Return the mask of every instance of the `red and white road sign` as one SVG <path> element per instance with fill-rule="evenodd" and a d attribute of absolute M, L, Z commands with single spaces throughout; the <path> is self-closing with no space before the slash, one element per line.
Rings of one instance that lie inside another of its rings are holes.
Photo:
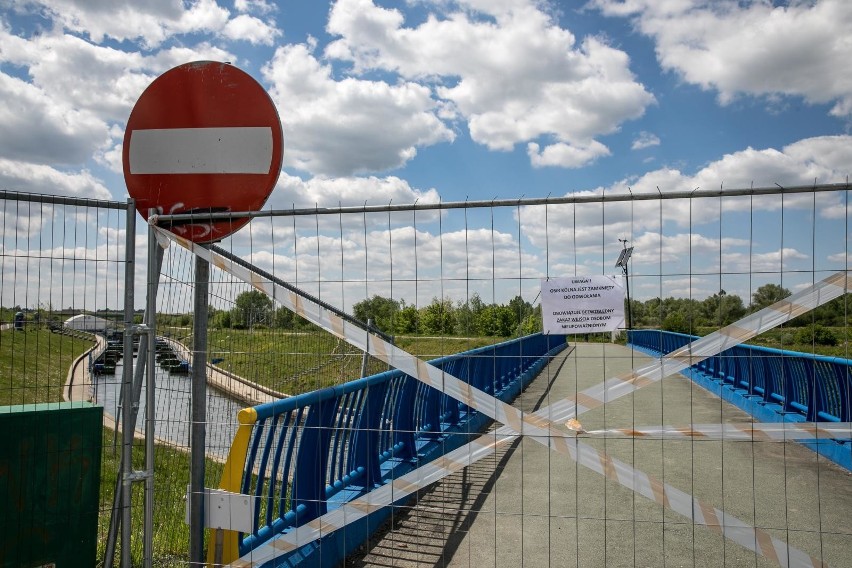
<path fill-rule="evenodd" d="M 154 80 L 142 94 L 133 109 L 127 123 L 123 148 L 123 169 L 128 192 L 136 201 L 137 209 L 146 220 L 150 209 L 165 214 L 260 210 L 277 182 L 282 162 L 282 129 L 276 107 L 263 87 L 245 72 L 229 64 L 202 60 L 175 67 Z M 177 234 L 198 243 L 218 241 L 248 223 L 247 218 L 211 222 L 207 221 L 176 222 L 170 229 Z"/>

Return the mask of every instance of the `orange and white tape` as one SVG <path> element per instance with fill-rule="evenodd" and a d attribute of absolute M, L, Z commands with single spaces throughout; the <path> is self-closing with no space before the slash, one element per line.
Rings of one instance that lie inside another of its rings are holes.
<path fill-rule="evenodd" d="M 565 425 L 577 433 L 579 437 L 632 438 L 663 439 L 689 439 L 733 441 L 757 441 L 764 442 L 849 440 L 852 436 L 852 422 L 832 422 L 734 423 L 649 426 L 643 427 L 585 430 L 577 419 L 571 419 Z"/>
<path fill-rule="evenodd" d="M 782 566 L 814 568 L 825 566 L 821 561 L 753 526 L 662 481 L 575 439 L 567 443 L 569 454 L 577 463 L 604 476 L 699 525 L 721 534 L 732 541 Z M 243 568 L 258 567 L 272 561 L 278 556 L 292 552 L 402 499 L 492 454 L 500 447 L 512 442 L 517 436 L 504 434 L 499 431 L 481 436 L 469 444 L 447 454 L 359 498 L 343 504 L 338 508 L 304 525 L 278 536 L 228 566 Z"/>
<path fill-rule="evenodd" d="M 852 286 L 852 279 L 844 272 L 837 272 L 812 286 L 721 329 L 697 340 L 646 365 L 611 378 L 606 381 L 553 404 L 545 416 L 553 421 L 562 422 L 571 417 L 602 406 L 608 402 L 659 381 L 665 377 L 682 371 L 706 359 L 745 342 L 796 317 L 843 295 Z"/>
<path fill-rule="evenodd" d="M 566 453 L 563 447 L 551 444 L 552 440 L 568 435 L 548 420 L 521 411 L 473 386 L 445 371 L 346 321 L 338 315 L 280 285 L 263 278 L 246 268 L 236 264 L 207 248 L 157 227 L 155 233 L 160 242 L 174 241 L 211 264 L 250 284 L 285 307 L 352 345 L 429 386 L 433 387 L 472 408 L 501 423 L 510 426 L 514 432 L 532 437 L 557 450 Z"/>
<path fill-rule="evenodd" d="M 279 303 L 320 327 L 391 366 L 509 427 L 518 434 L 528 436 L 560 453 L 567 453 L 567 448 L 559 440 L 570 435 L 555 424 L 583 411 L 605 404 L 609 400 L 625 395 L 747 340 L 843 294 L 847 285 L 846 273 L 837 273 L 815 285 L 701 339 L 651 364 L 622 376 L 615 377 L 576 396 L 576 400 L 566 399 L 549 407 L 549 412 L 525 413 L 388 342 L 383 339 L 347 322 L 339 316 L 279 285 L 274 283 L 206 248 L 162 229 L 156 228 L 155 234 L 161 243 L 173 241 L 219 268 L 250 284 Z"/>
<path fill-rule="evenodd" d="M 484 443 L 478 456 L 471 443 L 313 521 L 268 543 L 250 554 L 250 560 L 240 559 L 232 566 L 258 566 L 280 554 L 295 549 L 372 511 L 403 497 L 399 492 L 413 492 L 493 452 L 497 440 L 504 444 L 518 435 L 526 435 L 560 453 L 568 454 L 578 462 L 691 519 L 697 524 L 718 528 L 725 536 L 785 566 L 818 566 L 815 560 L 765 533 L 697 500 L 691 496 L 640 472 L 572 438 L 572 433 L 556 429 L 554 422 L 563 421 L 655 382 L 756 336 L 843 294 L 850 284 L 846 272 L 839 272 L 807 289 L 741 320 L 668 355 L 657 362 L 609 380 L 533 414 L 524 413 L 366 331 L 351 325 L 337 315 L 199 245 L 156 227 L 157 238 L 162 244 L 172 240 L 219 268 L 248 283 L 304 318 L 418 380 L 441 391 L 505 425 L 487 438 L 495 437 L 495 444 Z M 319 531 L 311 536 L 301 534 L 308 530 Z M 334 515 L 343 515 L 343 523 L 338 523 Z M 647 483 L 637 483 L 635 479 L 646 479 Z M 262 561 L 264 554 L 274 555 Z M 392 493 L 387 501 L 382 495 Z"/>

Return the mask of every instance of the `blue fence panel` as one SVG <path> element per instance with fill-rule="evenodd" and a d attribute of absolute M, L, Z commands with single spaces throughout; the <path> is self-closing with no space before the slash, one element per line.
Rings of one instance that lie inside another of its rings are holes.
<path fill-rule="evenodd" d="M 253 428 L 241 486 L 243 493 L 253 495 L 259 503 L 251 534 L 240 535 L 239 547 L 241 556 L 289 528 L 299 526 L 380 484 L 385 483 L 466 442 L 469 433 L 480 431 L 488 422 L 487 418 L 450 397 L 396 370 L 392 370 L 337 386 L 254 407 L 257 417 Z M 552 357 L 566 346 L 564 336 L 535 335 L 434 360 L 432 364 L 482 390 L 507 400 L 519 392 Z M 335 547 L 342 549 L 351 548 L 350 540 L 361 534 L 360 529 L 348 532 Z M 318 562 L 324 565 L 340 555 L 326 551 Z M 368 534 L 377 521 L 372 520 L 362 528 Z M 297 553 L 300 559 L 310 555 L 309 547 Z"/>
<path fill-rule="evenodd" d="M 740 345 L 694 365 L 683 373 L 706 388 L 745 410 L 760 421 L 786 421 L 790 422 L 817 421 L 843 422 L 852 421 L 852 364 L 850 360 L 756 346 Z M 655 356 L 666 354 L 684 346 L 699 337 L 656 330 L 633 330 L 628 332 L 628 340 L 631 345 Z M 852 469 L 852 440 L 826 440 L 804 443 L 848 469 Z"/>

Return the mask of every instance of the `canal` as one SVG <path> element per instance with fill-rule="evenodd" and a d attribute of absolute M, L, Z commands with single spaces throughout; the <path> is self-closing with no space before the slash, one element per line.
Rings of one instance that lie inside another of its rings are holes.
<path fill-rule="evenodd" d="M 190 448 L 190 425 L 191 376 L 186 374 L 173 374 L 156 365 L 155 378 L 155 433 L 157 438 L 183 448 Z M 222 460 L 226 458 L 238 426 L 237 413 L 246 405 L 225 396 L 220 392 L 208 386 L 207 391 L 207 426 L 206 443 L 208 456 Z M 104 407 L 104 412 L 114 418 L 118 416 L 118 404 L 123 373 L 123 361 L 119 361 L 114 375 L 93 375 L 93 395 L 96 402 Z M 143 386 L 137 422 L 137 430 L 143 430 L 146 408 L 146 387 Z"/>

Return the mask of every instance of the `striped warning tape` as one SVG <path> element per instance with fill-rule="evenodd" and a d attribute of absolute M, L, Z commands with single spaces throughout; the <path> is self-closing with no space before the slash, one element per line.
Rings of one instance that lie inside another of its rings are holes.
<path fill-rule="evenodd" d="M 559 429 L 550 421 L 519 410 L 443 370 L 416 357 L 383 339 L 347 322 L 338 315 L 282 286 L 263 278 L 246 268 L 236 264 L 203 246 L 158 228 L 155 232 L 160 242 L 174 241 L 215 266 L 252 285 L 292 311 L 352 345 L 425 384 L 438 390 L 493 419 L 512 428 L 514 432 L 530 436 L 545 442 L 567 436 L 567 432 Z M 566 453 L 566 448 L 551 444 L 554 449 Z"/>
<path fill-rule="evenodd" d="M 597 387 L 578 393 L 574 400 L 568 399 L 555 403 L 548 413 L 525 413 L 397 347 L 381 338 L 347 322 L 338 315 L 282 286 L 261 277 L 247 268 L 236 264 L 207 248 L 157 227 L 155 233 L 161 243 L 173 241 L 221 269 L 246 282 L 306 319 L 393 367 L 509 427 L 518 434 L 528 436 L 561 453 L 567 453 L 567 448 L 559 441 L 569 434 L 553 422 L 567 419 L 566 413 L 576 415 L 685 369 L 689 366 L 743 342 L 843 294 L 850 280 L 844 272 L 836 273 L 811 287 L 690 344 L 649 365 L 621 376 L 611 378 Z"/>
<path fill-rule="evenodd" d="M 569 437 L 569 433 L 555 429 L 554 420 L 565 420 L 646 386 L 740 343 L 842 295 L 849 286 L 849 277 L 843 272 L 837 273 L 807 289 L 670 354 L 658 362 L 612 379 L 534 414 L 526 414 L 359 328 L 347 324 L 343 319 L 315 304 L 192 242 L 157 228 L 155 233 L 162 244 L 172 240 L 218 267 L 245 281 L 308 320 L 418 380 L 443 392 L 505 425 L 497 433 L 508 441 L 517 433 L 528 436 L 558 452 L 567 454 L 580 463 L 663 505 L 692 519 L 696 524 L 719 528 L 725 536 L 783 565 L 819 566 L 818 561 L 753 527 L 637 470 Z M 427 473 L 422 486 L 403 477 L 301 528 L 314 528 L 320 535 L 341 528 L 356 518 L 346 520 L 345 511 L 365 499 L 378 507 L 389 505 L 392 501 L 378 505 L 381 490 L 412 492 L 436 481 L 452 471 L 446 467 L 455 456 L 448 454 L 408 475 Z M 266 561 L 255 555 L 270 547 L 280 553 L 295 549 L 292 542 L 285 550 L 280 548 L 287 538 L 299 534 L 298 529 L 272 541 L 250 554 L 251 560 L 237 560 L 233 566 L 258 566 Z M 469 445 L 459 449 L 462 458 L 459 468 L 469 465 L 475 455 Z M 643 475 L 648 481 L 651 496 L 631 479 Z M 682 502 L 689 501 L 689 513 L 672 506 L 672 495 Z M 343 524 L 332 523 L 328 515 L 344 514 Z M 493 445 L 483 445 L 483 456 L 493 452 Z M 629 476 L 619 477 L 619 470 L 633 472 Z M 317 536 L 304 540 L 297 538 L 297 542 L 312 542 Z M 794 552 L 798 561 L 789 564 Z"/>
<path fill-rule="evenodd" d="M 617 459 L 575 439 L 568 442 L 569 455 L 579 464 L 606 477 L 662 506 L 691 520 L 694 524 L 703 526 L 782 566 L 815 568 L 825 566 L 821 561 L 753 526 Z M 343 504 L 335 510 L 275 538 L 228 565 L 245 568 L 262 566 L 280 555 L 292 552 L 402 499 L 492 454 L 499 448 L 513 441 L 517 436 L 510 434 L 502 434 L 498 431 L 481 436 L 469 444 L 451 452 L 359 498 Z"/>
<path fill-rule="evenodd" d="M 823 441 L 852 438 L 852 422 L 816 422 L 750 423 L 692 424 L 683 426 L 669 425 L 625 428 L 585 430 L 577 419 L 571 419 L 565 424 L 569 429 L 577 432 L 578 437 L 597 437 L 667 439 L 698 439 L 732 441 L 768 441 L 781 442 L 794 440 Z"/>
<path fill-rule="evenodd" d="M 845 272 L 838 272 L 806 289 L 668 354 L 649 364 L 611 378 L 606 381 L 553 404 L 547 417 L 554 421 L 563 421 L 570 417 L 602 406 L 608 402 L 656 382 L 667 376 L 677 373 L 778 326 L 796 317 L 843 295 L 850 287 L 852 280 Z"/>

